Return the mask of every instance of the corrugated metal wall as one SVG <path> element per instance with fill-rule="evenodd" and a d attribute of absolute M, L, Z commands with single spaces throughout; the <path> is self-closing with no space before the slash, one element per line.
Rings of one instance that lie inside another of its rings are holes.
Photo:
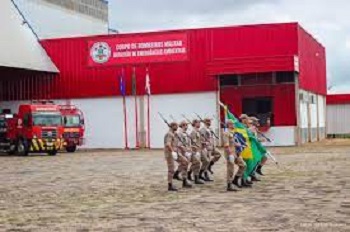
<path fill-rule="evenodd" d="M 327 105 L 327 134 L 350 134 L 350 125 L 349 121 L 350 117 L 350 104 L 336 104 L 332 105 Z"/>
<path fill-rule="evenodd" d="M 52 80 L 58 77 L 56 74 L 34 71 L 19 69 L 0 67 L 0 101 L 15 101 L 29 99 L 45 99 L 51 98 Z"/>
<path fill-rule="evenodd" d="M 298 54 L 299 58 L 299 70 L 300 68 L 299 78 L 300 88 L 304 89 L 304 90 L 323 95 L 327 95 L 327 88 L 326 65 L 326 52 L 324 47 L 319 43 L 307 32 L 303 28 L 299 27 L 298 38 L 298 42 L 299 50 Z"/>
<path fill-rule="evenodd" d="M 189 42 L 189 61 L 181 62 L 144 64 L 136 65 L 138 93 L 144 94 L 146 68 L 149 68 L 153 94 L 162 94 L 211 91 L 217 90 L 217 83 L 215 75 L 226 69 L 227 62 L 234 62 L 236 66 L 230 67 L 229 72 L 232 73 L 289 70 L 294 71 L 293 58 L 297 51 L 297 24 L 282 24 L 260 25 L 220 28 L 156 32 L 150 34 L 167 34 L 177 32 L 184 32 L 188 34 Z M 87 45 L 89 40 L 99 38 L 112 38 L 113 36 L 136 37 L 150 35 L 146 33 L 142 34 L 116 35 L 96 37 L 89 37 L 70 39 L 48 40 L 42 42 L 48 53 L 61 71 L 60 75 L 54 83 L 53 94 L 54 98 L 78 98 L 112 96 L 119 95 L 118 84 L 118 76 L 121 72 L 121 68 L 126 68 L 127 93 L 131 94 L 131 75 L 132 65 L 120 67 L 103 67 L 95 68 L 86 66 L 89 53 Z M 260 62 L 258 67 L 256 61 Z"/>
<path fill-rule="evenodd" d="M 322 139 L 326 138 L 326 102 L 326 97 L 321 95 L 318 95 L 318 103 L 319 121 L 319 139 L 322 140 Z"/>

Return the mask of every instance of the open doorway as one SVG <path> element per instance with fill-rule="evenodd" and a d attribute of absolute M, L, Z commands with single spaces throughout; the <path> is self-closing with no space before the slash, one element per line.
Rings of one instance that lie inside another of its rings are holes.
<path fill-rule="evenodd" d="M 274 125 L 273 108 L 273 98 L 271 97 L 257 97 L 255 98 L 245 98 L 242 100 L 243 112 L 243 113 L 248 115 L 257 117 L 260 121 L 261 126 L 264 126 L 268 124 L 268 120 L 271 126 Z"/>

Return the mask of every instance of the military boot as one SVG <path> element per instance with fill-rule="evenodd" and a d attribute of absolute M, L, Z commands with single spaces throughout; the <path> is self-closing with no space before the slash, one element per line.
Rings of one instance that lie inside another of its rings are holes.
<path fill-rule="evenodd" d="M 252 188 L 252 185 L 247 182 L 249 181 L 242 179 L 242 187 L 245 188 Z"/>
<path fill-rule="evenodd" d="M 251 180 L 247 179 L 246 182 L 247 184 L 252 185 L 253 185 L 253 182 Z"/>
<path fill-rule="evenodd" d="M 183 181 L 182 180 L 179 175 L 180 173 L 178 170 L 174 173 L 173 178 L 174 179 L 179 181 Z"/>
<path fill-rule="evenodd" d="M 235 176 L 233 182 L 232 183 L 239 188 L 242 188 L 242 178 L 238 176 Z"/>
<path fill-rule="evenodd" d="M 231 183 L 228 183 L 227 186 L 227 191 L 235 192 L 238 190 L 236 189 L 235 189 Z"/>
<path fill-rule="evenodd" d="M 195 175 L 195 182 L 193 183 L 200 185 L 204 184 L 204 181 L 201 180 L 198 175 Z"/>
<path fill-rule="evenodd" d="M 187 174 L 187 176 L 188 180 L 193 181 L 192 174 L 192 170 L 190 170 Z"/>
<path fill-rule="evenodd" d="M 205 171 L 204 174 L 205 181 L 210 182 L 214 181 L 211 179 L 210 178 L 208 171 Z"/>
<path fill-rule="evenodd" d="M 205 178 L 203 174 L 204 174 L 204 170 L 200 170 L 199 176 L 200 180 L 205 181 Z"/>
<path fill-rule="evenodd" d="M 178 191 L 175 186 L 171 183 L 168 183 L 168 191 L 177 192 Z"/>
<path fill-rule="evenodd" d="M 259 178 L 258 177 L 256 174 L 252 174 L 254 175 L 251 175 L 251 178 L 253 182 L 258 182 L 262 180 Z"/>
<path fill-rule="evenodd" d="M 212 166 L 214 165 L 214 161 L 211 161 L 208 167 L 208 171 L 212 174 L 214 174 L 214 172 L 212 170 Z"/>
<path fill-rule="evenodd" d="M 185 179 L 184 178 L 182 187 L 185 188 L 192 188 L 192 185 L 187 181 L 189 180 Z"/>
<path fill-rule="evenodd" d="M 256 170 L 256 171 L 259 175 L 264 176 L 264 174 L 262 172 L 262 167 L 264 166 L 260 165 L 259 165 Z"/>

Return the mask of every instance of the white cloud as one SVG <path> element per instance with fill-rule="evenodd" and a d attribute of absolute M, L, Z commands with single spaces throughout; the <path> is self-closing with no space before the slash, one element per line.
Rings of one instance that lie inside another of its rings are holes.
<path fill-rule="evenodd" d="M 346 41 L 346 46 L 345 44 L 346 48 L 350 49 L 350 36 Z"/>

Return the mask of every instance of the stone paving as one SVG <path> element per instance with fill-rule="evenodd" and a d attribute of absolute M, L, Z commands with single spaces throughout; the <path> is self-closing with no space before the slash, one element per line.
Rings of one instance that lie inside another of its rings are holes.
<path fill-rule="evenodd" d="M 255 184 L 254 188 L 234 193 L 225 191 L 225 164 L 223 158 L 215 167 L 215 182 L 189 190 L 181 190 L 179 181 L 175 184 L 180 188 L 180 193 L 167 193 L 166 188 L 166 168 L 162 151 L 132 151 L 128 152 L 114 151 L 94 151 L 71 154 L 60 154 L 55 157 L 33 155 L 29 157 L 0 156 L 0 231 L 215 231 L 350 231 L 350 140 L 334 140 L 304 146 L 299 148 L 277 148 L 271 149 L 280 161 L 279 168 L 270 162 L 265 169 L 266 175 L 261 183 Z"/>

